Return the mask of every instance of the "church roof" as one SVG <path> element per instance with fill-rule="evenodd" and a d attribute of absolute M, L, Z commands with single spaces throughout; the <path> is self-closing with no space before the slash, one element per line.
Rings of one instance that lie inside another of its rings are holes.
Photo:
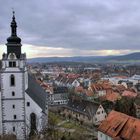
<path fill-rule="evenodd" d="M 47 92 L 45 92 L 45 90 L 38 84 L 34 78 L 34 77 L 29 74 L 28 77 L 28 89 L 26 91 L 27 94 L 38 104 L 43 111 L 45 111 L 47 99 Z"/>

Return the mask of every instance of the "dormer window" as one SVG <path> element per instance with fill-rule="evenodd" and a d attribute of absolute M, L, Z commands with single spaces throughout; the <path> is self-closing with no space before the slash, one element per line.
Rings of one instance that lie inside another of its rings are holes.
<path fill-rule="evenodd" d="M 9 63 L 9 67 L 16 67 L 16 62 L 14 61 L 10 61 Z"/>

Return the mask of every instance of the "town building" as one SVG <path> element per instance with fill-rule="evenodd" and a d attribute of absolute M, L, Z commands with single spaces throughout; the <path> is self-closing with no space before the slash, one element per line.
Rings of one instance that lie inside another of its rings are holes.
<path fill-rule="evenodd" d="M 105 110 L 102 105 L 88 101 L 82 100 L 71 99 L 67 102 L 69 103 L 64 107 L 63 108 L 63 115 L 64 113 L 67 118 L 71 118 L 70 117 L 79 121 L 85 124 L 92 125 L 92 126 L 95 125 L 99 125 L 101 122 L 102 121 L 107 117 L 107 114 Z"/>
<path fill-rule="evenodd" d="M 140 130 L 139 128 L 140 124 L 140 120 L 135 118 L 119 112 L 112 110 L 114 111 L 111 111 L 107 118 L 101 123 L 98 129 L 98 140 L 139 140 L 140 138 Z"/>
<path fill-rule="evenodd" d="M 54 105 L 52 106 L 56 105 L 54 106 L 59 105 L 64 105 L 68 103 L 68 88 L 66 87 L 54 87 L 53 89 L 53 93 L 48 94 L 48 102 L 50 106 Z"/>
<path fill-rule="evenodd" d="M 73 77 L 68 76 L 64 75 L 59 75 L 55 80 L 55 84 L 58 86 L 65 86 L 69 88 L 72 88 L 77 87 L 81 84 L 80 83 L 75 76 Z"/>
<path fill-rule="evenodd" d="M 10 134 L 15 134 L 18 140 L 26 140 L 30 134 L 37 133 L 42 130 L 46 128 L 47 124 L 48 107 L 47 102 L 47 96 L 46 92 L 42 89 L 40 85 L 37 84 L 35 79 L 28 73 L 27 69 L 26 58 L 26 54 L 21 53 L 21 40 L 17 35 L 17 25 L 14 12 L 13 11 L 13 15 L 11 25 L 11 35 L 7 40 L 7 53 L 4 53 L 2 57 L 1 63 L 0 74 L 0 108 L 0 133 L 1 135 Z"/>

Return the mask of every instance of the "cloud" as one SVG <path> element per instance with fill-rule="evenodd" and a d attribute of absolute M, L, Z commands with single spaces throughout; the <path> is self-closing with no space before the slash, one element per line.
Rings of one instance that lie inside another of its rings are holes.
<path fill-rule="evenodd" d="M 80 50 L 76 48 L 74 49 L 73 47 L 72 49 L 66 48 L 57 47 L 55 48 L 56 47 L 40 46 L 36 46 L 28 44 L 23 44 L 22 49 L 22 53 L 26 53 L 27 57 L 27 58 L 42 57 L 61 57 L 78 56 L 99 56 L 114 55 L 118 55 L 127 54 L 131 52 L 131 53 L 136 52 L 140 51 L 138 50 L 89 50 L 91 51 L 87 50 L 82 50 L 82 49 Z M 0 45 L 0 59 L 1 57 L 4 51 L 5 53 L 6 51 L 6 47 L 3 43 L 3 45 Z"/>
<path fill-rule="evenodd" d="M 101 52 L 106 52 L 105 54 L 111 50 L 115 54 L 130 53 L 136 51 L 140 51 L 139 47 L 140 41 L 140 7 L 139 9 L 140 1 L 138 0 L 133 1 L 131 0 L 120 0 L 116 1 L 112 0 L 55 0 L 25 0 L 24 2 L 20 0 L 7 0 L 3 1 L 0 1 L 0 15 L 1 19 L 0 28 L 0 44 L 6 43 L 6 39 L 10 34 L 10 26 L 9 26 L 11 19 L 11 7 L 14 7 L 16 14 L 16 18 L 18 25 L 18 34 L 22 39 L 22 44 L 29 44 L 26 46 L 36 46 L 34 50 L 40 53 L 31 53 L 34 51 L 30 49 L 30 57 L 34 56 L 43 56 L 47 55 L 52 56 L 56 55 L 60 56 L 83 55 L 101 54 Z M 41 45 L 45 49 L 47 53 L 41 52 Z M 63 52 L 56 50 L 62 48 L 63 48 Z"/>

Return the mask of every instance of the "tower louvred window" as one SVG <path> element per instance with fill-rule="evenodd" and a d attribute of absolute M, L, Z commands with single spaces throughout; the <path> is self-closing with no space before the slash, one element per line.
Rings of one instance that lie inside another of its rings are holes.
<path fill-rule="evenodd" d="M 10 84 L 11 86 L 15 86 L 15 77 L 16 76 L 12 75 L 10 77 Z"/>
<path fill-rule="evenodd" d="M 9 67 L 16 67 L 16 62 L 14 61 L 12 62 L 11 60 L 9 63 Z"/>

